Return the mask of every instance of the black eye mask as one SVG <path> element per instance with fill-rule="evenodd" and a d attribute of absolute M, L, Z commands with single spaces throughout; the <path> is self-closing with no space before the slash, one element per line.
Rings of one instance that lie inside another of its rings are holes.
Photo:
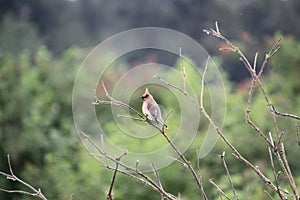
<path fill-rule="evenodd" d="M 145 94 L 147 95 L 140 97 L 143 99 L 147 98 L 148 96 L 149 98 L 149 94 Z"/>

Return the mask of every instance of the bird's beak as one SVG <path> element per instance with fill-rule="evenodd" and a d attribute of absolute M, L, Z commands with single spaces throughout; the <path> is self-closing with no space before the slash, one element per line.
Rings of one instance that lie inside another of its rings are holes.
<path fill-rule="evenodd" d="M 142 99 L 144 99 L 144 96 L 139 97 Z"/>

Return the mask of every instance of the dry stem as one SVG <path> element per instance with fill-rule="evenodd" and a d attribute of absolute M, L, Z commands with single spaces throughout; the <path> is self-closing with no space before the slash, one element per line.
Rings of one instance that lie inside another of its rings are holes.
<path fill-rule="evenodd" d="M 0 190 L 9 193 L 18 193 L 27 195 L 34 196 L 38 197 L 44 200 L 48 200 L 47 199 L 42 192 L 40 188 L 37 189 L 33 187 L 33 186 L 26 182 L 21 179 L 14 174 L 12 166 L 10 161 L 10 157 L 11 156 L 7 155 L 8 163 L 10 174 L 5 173 L 0 171 L 0 174 L 4 176 L 9 180 L 15 181 L 20 183 L 28 188 L 34 192 L 30 192 L 22 190 L 9 190 L 0 188 Z"/>

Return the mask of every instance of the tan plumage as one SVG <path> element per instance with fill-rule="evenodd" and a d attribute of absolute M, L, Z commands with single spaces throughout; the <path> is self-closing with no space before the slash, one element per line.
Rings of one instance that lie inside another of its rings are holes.
<path fill-rule="evenodd" d="M 165 124 L 164 120 L 163 120 L 161 115 L 161 111 L 158 105 L 151 94 L 149 92 L 147 87 L 145 91 L 145 92 L 141 98 L 143 99 L 142 111 L 144 115 L 150 119 L 167 127 Z"/>

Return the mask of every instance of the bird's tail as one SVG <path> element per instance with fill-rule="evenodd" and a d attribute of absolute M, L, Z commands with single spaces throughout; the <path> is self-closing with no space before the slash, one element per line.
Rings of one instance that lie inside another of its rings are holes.
<path fill-rule="evenodd" d="M 156 118 L 155 117 L 155 122 L 158 124 L 162 124 L 166 129 L 168 127 L 164 121 L 164 120 Z"/>

